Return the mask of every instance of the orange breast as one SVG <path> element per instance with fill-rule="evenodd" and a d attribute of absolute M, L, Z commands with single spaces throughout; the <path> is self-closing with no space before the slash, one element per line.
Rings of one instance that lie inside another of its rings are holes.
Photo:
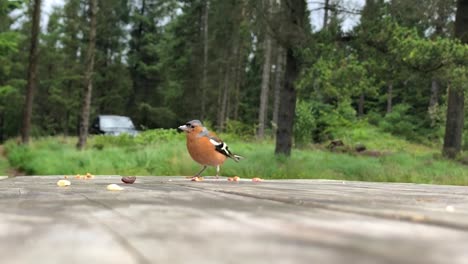
<path fill-rule="evenodd" d="M 223 164 L 227 157 L 223 155 L 215 150 L 215 146 L 211 143 L 207 137 L 197 137 L 194 132 L 190 134 L 187 134 L 187 148 L 190 155 L 194 160 L 202 165 L 215 166 Z"/>

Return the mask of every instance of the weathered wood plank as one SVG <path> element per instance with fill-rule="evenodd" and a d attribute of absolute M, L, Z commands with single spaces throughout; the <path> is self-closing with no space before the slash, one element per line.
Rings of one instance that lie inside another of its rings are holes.
<path fill-rule="evenodd" d="M 215 191 L 277 201 L 309 207 L 314 207 L 395 219 L 422 222 L 429 224 L 445 226 L 461 229 L 468 231 L 468 187 L 460 186 L 446 186 L 388 183 L 348 182 L 340 181 L 318 180 L 270 181 L 255 185 L 248 181 L 243 181 L 238 183 L 222 182 L 216 182 L 212 180 L 198 184 L 196 188 L 209 189 Z M 183 184 L 188 186 L 188 182 Z"/>
<path fill-rule="evenodd" d="M 47 263 L 168 263 L 467 263 L 468 233 L 459 224 L 466 215 L 467 187 L 348 182 L 322 181 L 278 181 L 229 183 L 224 179 L 215 181 L 191 182 L 181 177 L 139 177 L 134 185 L 125 185 L 125 191 L 111 192 L 106 190 L 106 184 L 120 182 L 120 177 L 97 177 L 92 180 L 72 180 L 71 187 L 61 188 L 55 185 L 59 177 L 17 177 L 0 181 L 0 251 L 3 263 L 36 263 L 40 260 Z M 396 215 L 406 213 L 426 215 L 445 222 L 427 224 L 421 219 L 398 220 L 380 212 L 387 210 Z M 445 204 L 451 204 L 455 211 L 447 212 Z"/>

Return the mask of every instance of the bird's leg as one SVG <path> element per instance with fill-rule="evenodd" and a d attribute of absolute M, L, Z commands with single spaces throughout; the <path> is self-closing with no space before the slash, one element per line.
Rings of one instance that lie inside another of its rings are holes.
<path fill-rule="evenodd" d="M 191 177 L 191 181 L 199 181 L 203 180 L 202 176 L 201 178 L 200 175 L 207 167 L 205 164 L 203 167 L 195 176 Z"/>
<path fill-rule="evenodd" d="M 219 178 L 220 166 L 221 165 L 217 165 L 216 168 L 216 177 L 214 178 L 218 179 Z"/>
<path fill-rule="evenodd" d="M 207 167 L 205 164 L 203 167 L 194 177 L 199 177 L 201 174 Z"/>

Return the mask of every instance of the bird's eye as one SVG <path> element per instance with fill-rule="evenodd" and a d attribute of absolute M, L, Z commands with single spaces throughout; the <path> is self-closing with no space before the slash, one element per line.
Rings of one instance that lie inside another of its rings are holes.
<path fill-rule="evenodd" d="M 192 124 L 188 123 L 185 125 L 190 128 L 194 128 L 194 126 Z"/>

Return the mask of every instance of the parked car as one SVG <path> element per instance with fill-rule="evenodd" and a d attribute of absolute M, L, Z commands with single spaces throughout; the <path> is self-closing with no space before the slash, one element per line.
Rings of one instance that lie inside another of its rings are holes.
<path fill-rule="evenodd" d="M 94 120 L 91 126 L 91 133 L 97 134 L 112 135 L 117 136 L 121 134 L 128 134 L 134 136 L 138 134 L 138 132 L 135 128 L 134 124 L 130 118 L 126 116 L 110 115 L 98 115 Z"/>

